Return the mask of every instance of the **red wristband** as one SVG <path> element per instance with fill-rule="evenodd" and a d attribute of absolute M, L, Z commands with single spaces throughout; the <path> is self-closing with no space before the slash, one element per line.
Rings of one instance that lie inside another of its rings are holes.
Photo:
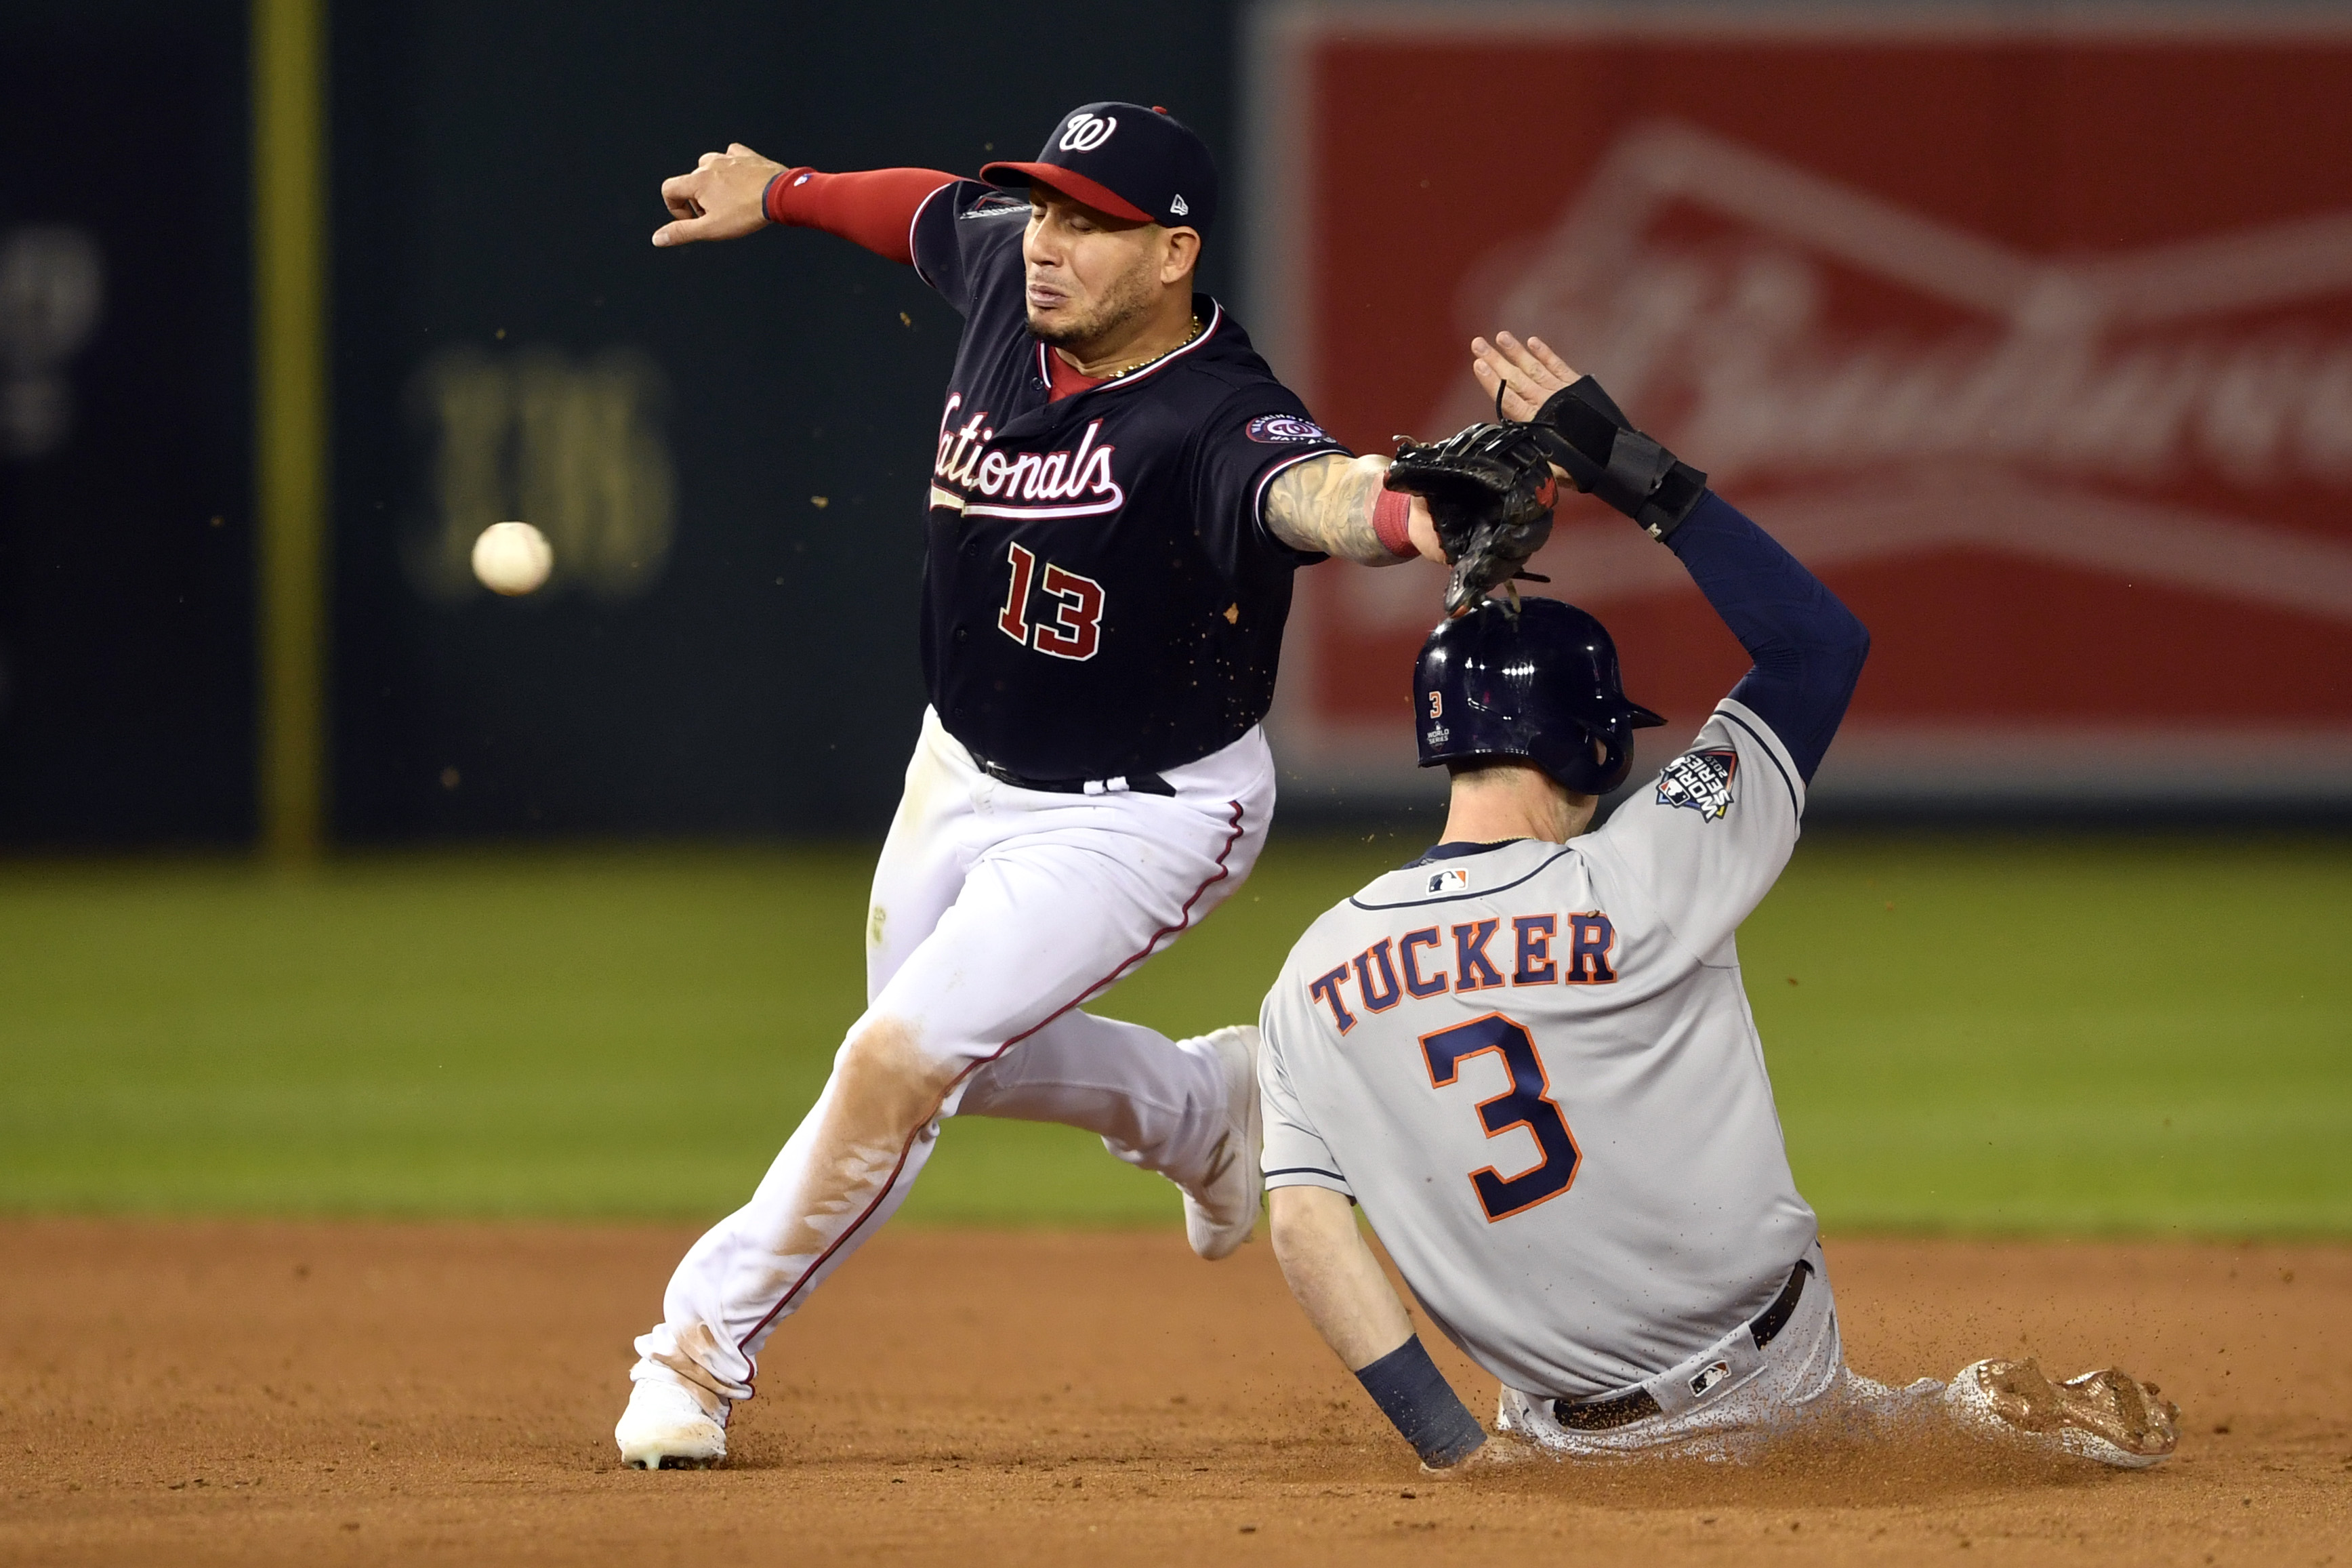
<path fill-rule="evenodd" d="M 1373 507 L 1372 522 L 1377 538 L 1391 553 L 1401 558 L 1410 558 L 1419 553 L 1410 537 L 1411 493 L 1384 489 Z"/>

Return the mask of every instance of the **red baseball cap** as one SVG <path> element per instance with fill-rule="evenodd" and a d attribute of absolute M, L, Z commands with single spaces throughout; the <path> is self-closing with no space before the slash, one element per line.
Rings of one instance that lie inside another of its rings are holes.
<path fill-rule="evenodd" d="M 1205 235 L 1214 218 L 1219 182 L 1213 159 L 1198 135 L 1163 109 L 1118 101 L 1099 101 L 1071 110 L 1054 129 L 1034 162 L 992 162 L 979 171 L 982 180 L 1004 186 L 1045 185 L 1112 216 L 1169 226 L 1190 226 Z"/>

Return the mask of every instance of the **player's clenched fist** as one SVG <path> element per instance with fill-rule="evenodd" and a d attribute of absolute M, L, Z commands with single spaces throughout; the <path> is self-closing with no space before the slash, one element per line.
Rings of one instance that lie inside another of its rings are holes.
<path fill-rule="evenodd" d="M 765 226 L 764 195 L 772 178 L 785 168 L 739 142 L 730 144 L 725 153 L 704 153 L 693 172 L 664 180 L 660 195 L 675 220 L 654 232 L 653 244 L 667 247 L 696 241 L 740 237 Z"/>

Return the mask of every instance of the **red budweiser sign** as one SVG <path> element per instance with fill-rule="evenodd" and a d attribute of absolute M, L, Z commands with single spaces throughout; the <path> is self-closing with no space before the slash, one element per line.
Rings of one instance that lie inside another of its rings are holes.
<path fill-rule="evenodd" d="M 2352 797 L 2352 33 L 2095 19 L 2036 32 L 1796 21 L 1729 32 L 1497 13 L 1316 9 L 1261 19 L 1256 136 L 1259 334 L 1328 426 L 1365 449 L 1448 431 L 1485 413 L 1465 369 L 1468 336 L 1499 328 L 1542 336 L 1819 571 L 1873 627 L 1876 650 L 1820 788 L 1852 797 Z M 1438 603 L 1433 570 L 1310 574 L 1281 710 L 1290 756 L 1311 774 L 1392 766 L 1406 748 L 1406 670 Z M 1590 502 L 1572 503 L 1538 568 L 1618 633 L 1633 695 L 1672 714 L 1676 745 L 1745 665 L 1671 554 Z"/>

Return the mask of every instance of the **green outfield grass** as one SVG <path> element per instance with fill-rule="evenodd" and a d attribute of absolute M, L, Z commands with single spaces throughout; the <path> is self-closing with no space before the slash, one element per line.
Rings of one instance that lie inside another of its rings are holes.
<path fill-rule="evenodd" d="M 649 851 L 360 859 L 296 880 L 231 866 L 10 866 L 0 872 L 0 1204 L 10 1210 L 707 1217 L 738 1202 L 814 1094 L 862 994 L 861 913 L 869 851 Z M 1740 937 L 1799 1180 L 1832 1228 L 2352 1234 L 2352 845 L 2343 840 L 1940 840 L 1817 834 Z M 1248 1016 L 1294 936 L 1316 912 L 1414 845 L 1278 837 L 1256 878 L 1203 927 L 1119 989 L 1103 1007 L 1181 1035 Z M 907 1215 L 929 1223 L 1173 1224 L 1173 1192 L 1066 1130 L 979 1121 L 953 1123 Z"/>

